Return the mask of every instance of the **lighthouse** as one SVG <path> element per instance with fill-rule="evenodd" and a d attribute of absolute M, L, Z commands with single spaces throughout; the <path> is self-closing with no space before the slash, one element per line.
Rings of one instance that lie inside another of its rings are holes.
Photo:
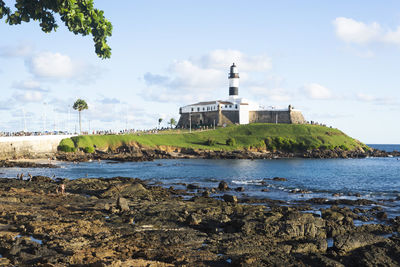
<path fill-rule="evenodd" d="M 239 83 L 239 74 L 236 66 L 234 62 L 230 68 L 229 79 L 229 96 L 233 98 L 237 98 L 238 97 Z"/>

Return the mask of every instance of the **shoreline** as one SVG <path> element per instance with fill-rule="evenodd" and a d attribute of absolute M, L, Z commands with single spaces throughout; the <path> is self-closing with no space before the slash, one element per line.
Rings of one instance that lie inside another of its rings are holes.
<path fill-rule="evenodd" d="M 214 188 L 200 188 L 195 185 L 186 185 L 186 189 L 164 188 L 139 179 L 118 177 L 107 179 L 85 178 L 65 181 L 67 195 L 55 195 L 57 182 L 47 177 L 37 177 L 31 182 L 5 178 L 0 180 L 0 255 L 0 264 L 39 266 L 45 264 L 52 266 L 95 264 L 99 266 L 174 266 L 223 266 L 231 264 L 238 266 L 268 266 L 273 265 L 302 266 L 352 266 L 358 264 L 369 266 L 381 263 L 395 266 L 400 263 L 400 217 L 390 218 L 379 208 L 365 209 L 366 201 L 343 203 L 326 203 L 316 211 L 307 203 L 287 204 L 272 200 L 256 205 L 248 205 L 248 201 L 232 194 L 234 188 L 230 189 L 223 183 L 216 183 Z M 213 190 L 222 196 L 217 198 L 210 196 Z M 359 226 L 359 221 L 368 223 Z"/>
<path fill-rule="evenodd" d="M 294 152 L 276 151 L 272 152 L 263 150 L 247 150 L 225 151 L 216 151 L 168 147 L 148 148 L 130 148 L 121 148 L 114 151 L 103 151 L 97 150 L 93 153 L 84 153 L 83 151 L 75 152 L 58 152 L 55 156 L 56 160 L 74 162 L 83 162 L 93 160 L 111 160 L 123 162 L 126 161 L 128 162 L 151 161 L 158 159 L 274 159 L 297 158 L 331 159 L 338 158 L 356 158 L 379 157 L 400 157 L 400 152 L 396 151 L 390 152 L 374 149 L 367 151 L 356 150 L 354 151 L 348 151 L 339 149 L 331 150 L 323 150 L 317 149 L 300 152 Z"/>

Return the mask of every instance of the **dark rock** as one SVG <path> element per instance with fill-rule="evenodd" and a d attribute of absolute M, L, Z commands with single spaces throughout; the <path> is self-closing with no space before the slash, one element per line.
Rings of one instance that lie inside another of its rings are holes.
<path fill-rule="evenodd" d="M 50 177 L 42 176 L 33 176 L 32 178 L 32 182 L 54 182 Z"/>
<path fill-rule="evenodd" d="M 0 168 L 11 168 L 15 167 L 22 168 L 58 168 L 60 167 L 52 164 L 44 164 L 32 162 L 15 161 L 1 160 L 0 161 Z"/>
<path fill-rule="evenodd" d="M 198 215 L 193 213 L 194 214 L 189 215 L 187 218 L 186 222 L 191 225 L 198 225 L 200 224 L 202 220 Z"/>
<path fill-rule="evenodd" d="M 221 181 L 218 186 L 218 190 L 222 191 L 226 191 L 230 190 L 228 185 L 225 181 Z"/>
<path fill-rule="evenodd" d="M 120 184 L 111 186 L 106 190 L 102 193 L 99 195 L 103 198 L 112 198 L 118 196 L 129 198 L 142 196 L 147 194 L 148 190 L 140 183 L 129 183 L 125 184 Z"/>
<path fill-rule="evenodd" d="M 238 201 L 237 197 L 232 195 L 227 195 L 226 193 L 223 197 L 224 201 L 226 202 L 233 203 L 237 203 Z"/>
<path fill-rule="evenodd" d="M 245 191 L 245 188 L 243 187 L 239 187 L 235 188 L 236 193 L 237 192 L 241 192 Z"/>
<path fill-rule="evenodd" d="M 270 190 L 266 188 L 265 188 L 260 191 L 264 192 L 269 192 Z"/>
<path fill-rule="evenodd" d="M 191 190 L 200 189 L 201 187 L 195 184 L 189 184 L 186 186 L 188 190 Z"/>
<path fill-rule="evenodd" d="M 121 211 L 129 211 L 129 206 L 128 202 L 125 198 L 121 197 L 120 196 L 117 200 L 117 208 Z"/>
<path fill-rule="evenodd" d="M 210 192 L 207 190 L 206 190 L 202 192 L 202 196 L 205 197 L 209 197 L 210 196 Z"/>
<path fill-rule="evenodd" d="M 387 213 L 382 211 L 377 213 L 377 218 L 381 220 L 387 219 Z"/>
<path fill-rule="evenodd" d="M 367 233 L 355 233 L 351 234 L 348 234 L 337 236 L 334 241 L 334 247 L 339 253 L 343 255 L 353 250 L 380 242 L 384 241 L 383 237 Z"/>
<path fill-rule="evenodd" d="M 287 179 L 282 177 L 275 177 L 271 180 L 276 181 L 287 181 Z"/>

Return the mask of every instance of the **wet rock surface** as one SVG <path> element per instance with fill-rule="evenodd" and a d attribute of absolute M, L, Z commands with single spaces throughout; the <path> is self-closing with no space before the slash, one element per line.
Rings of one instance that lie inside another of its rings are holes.
<path fill-rule="evenodd" d="M 400 152 L 395 151 L 393 152 L 387 152 L 375 149 L 364 151 L 360 149 L 349 151 L 337 148 L 332 150 L 316 149 L 299 152 L 272 151 L 258 150 L 250 150 L 246 149 L 233 151 L 217 151 L 198 149 L 180 148 L 163 146 L 155 148 L 148 148 L 136 144 L 135 146 L 129 147 L 121 147 L 114 150 L 105 151 L 97 150 L 92 154 L 84 153 L 81 151 L 74 153 L 57 152 L 56 156 L 58 160 L 81 162 L 93 160 L 109 160 L 121 162 L 132 161 L 132 162 L 151 161 L 158 159 L 200 158 L 207 159 L 268 159 L 291 158 L 354 158 L 377 157 L 400 157 Z"/>
<path fill-rule="evenodd" d="M 357 207 L 349 205 L 345 206 L 334 203 L 326 204 L 317 212 L 310 212 L 310 204 L 288 205 L 284 202 L 265 199 L 252 206 L 252 198 L 238 199 L 223 191 L 223 197 L 210 197 L 211 188 L 198 190 L 195 185 L 191 186 L 196 192 L 150 185 L 139 179 L 117 177 L 110 179 L 87 179 L 65 180 L 66 195 L 55 194 L 58 183 L 51 179 L 40 178 L 30 181 L 22 181 L 14 179 L 0 179 L 0 265 L 9 266 L 237 266 L 400 266 L 400 218 L 387 219 L 379 209 L 369 210 L 362 208 L 363 202 L 357 203 Z M 354 221 L 364 217 L 383 222 L 355 227 Z"/>
<path fill-rule="evenodd" d="M 0 160 L 0 168 L 11 168 L 15 167 L 22 168 L 59 168 L 59 166 L 53 164 L 47 163 L 37 163 L 29 161 L 14 161 L 4 160 Z"/>

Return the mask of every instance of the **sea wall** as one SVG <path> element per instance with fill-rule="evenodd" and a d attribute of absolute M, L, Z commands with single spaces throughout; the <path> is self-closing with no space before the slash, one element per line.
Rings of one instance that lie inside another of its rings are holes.
<path fill-rule="evenodd" d="M 0 137 L 0 159 L 32 158 L 45 158 L 53 156 L 57 151 L 57 147 L 62 139 L 72 137 L 72 135 L 47 135 L 45 136 L 31 136 L 9 137 Z"/>

